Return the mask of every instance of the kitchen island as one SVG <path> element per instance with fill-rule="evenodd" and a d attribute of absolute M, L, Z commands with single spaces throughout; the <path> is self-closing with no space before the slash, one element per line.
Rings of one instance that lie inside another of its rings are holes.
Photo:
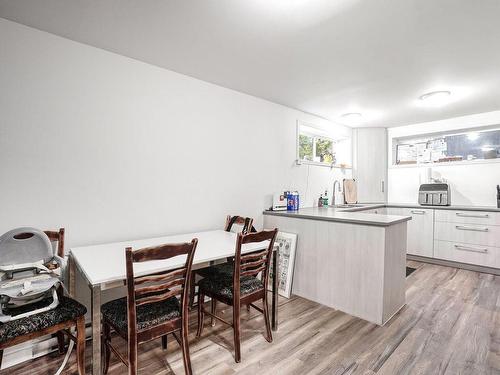
<path fill-rule="evenodd" d="M 298 234 L 292 293 L 302 297 L 342 311 L 382 326 L 405 305 L 405 296 L 407 221 L 412 218 L 406 216 L 386 215 L 358 212 L 350 212 L 349 208 L 314 207 L 302 208 L 298 211 L 264 211 L 264 227 L 269 228 L 276 227 L 283 232 Z"/>

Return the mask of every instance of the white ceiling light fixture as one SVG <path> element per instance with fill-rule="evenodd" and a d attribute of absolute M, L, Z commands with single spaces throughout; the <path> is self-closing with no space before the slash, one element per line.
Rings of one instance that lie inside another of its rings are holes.
<path fill-rule="evenodd" d="M 451 91 L 445 90 L 440 90 L 436 91 L 429 92 L 424 94 L 419 97 L 419 101 L 425 106 L 434 107 L 440 107 L 450 103 Z"/>
<path fill-rule="evenodd" d="M 477 140 L 479 138 L 480 134 L 477 132 L 470 132 L 472 133 L 468 133 L 467 136 L 468 140 L 473 141 Z"/>
<path fill-rule="evenodd" d="M 345 113 L 341 115 L 341 121 L 347 125 L 359 125 L 363 120 L 363 116 L 361 113 L 357 112 L 348 112 L 350 113 Z"/>

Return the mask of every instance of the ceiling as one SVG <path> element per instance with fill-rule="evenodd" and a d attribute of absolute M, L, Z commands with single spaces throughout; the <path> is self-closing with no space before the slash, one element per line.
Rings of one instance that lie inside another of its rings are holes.
<path fill-rule="evenodd" d="M 395 126 L 423 122 L 500 109 L 500 1 L 496 0 L 261 0 L 106 0 L 0 0 L 0 17 L 214 83 L 342 123 L 341 114 L 348 112 L 361 112 L 363 116 L 362 126 Z M 441 108 L 425 108 L 417 98 L 424 93 L 440 89 L 451 90 L 451 103 Z"/>

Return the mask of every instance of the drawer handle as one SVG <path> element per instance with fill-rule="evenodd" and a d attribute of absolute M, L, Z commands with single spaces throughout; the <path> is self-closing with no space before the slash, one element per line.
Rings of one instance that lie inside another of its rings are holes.
<path fill-rule="evenodd" d="M 425 213 L 425 211 L 421 210 L 411 210 L 411 213 L 416 214 L 424 215 Z"/>
<path fill-rule="evenodd" d="M 456 215 L 461 217 L 476 218 L 489 218 L 489 214 L 468 214 L 457 212 Z"/>
<path fill-rule="evenodd" d="M 473 252 L 484 253 L 488 253 L 488 249 L 484 248 L 476 248 L 460 245 L 454 245 L 456 249 L 461 250 Z"/>
<path fill-rule="evenodd" d="M 479 228 L 463 226 L 458 226 L 457 224 L 456 229 L 460 230 L 475 231 L 483 232 L 487 232 L 490 230 L 487 228 Z"/>

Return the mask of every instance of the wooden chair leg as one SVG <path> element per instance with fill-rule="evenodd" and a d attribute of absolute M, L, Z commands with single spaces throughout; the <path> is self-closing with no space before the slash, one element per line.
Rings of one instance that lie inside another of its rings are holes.
<path fill-rule="evenodd" d="M 111 352 L 110 348 L 111 338 L 111 329 L 110 325 L 105 322 L 103 324 L 103 335 L 101 349 L 103 352 L 103 374 L 107 374 L 109 367 Z"/>
<path fill-rule="evenodd" d="M 186 375 L 191 375 L 192 373 L 191 363 L 190 358 L 189 347 L 188 336 L 188 332 L 186 329 L 182 329 L 181 336 L 181 342 L 184 366 Z"/>
<path fill-rule="evenodd" d="M 196 276 L 195 272 L 192 272 L 190 283 L 189 302 L 189 308 L 192 309 L 194 305 L 194 301 L 196 284 L 195 285 Z"/>
<path fill-rule="evenodd" d="M 79 375 L 85 375 L 85 338 L 86 334 L 85 329 L 85 319 L 83 315 L 77 319 L 77 339 L 76 352 L 78 372 Z"/>
<path fill-rule="evenodd" d="M 239 301 L 236 301 L 233 305 L 233 324 L 234 336 L 235 358 L 235 362 L 240 363 L 241 361 L 240 338 L 240 313 L 241 307 Z"/>
<path fill-rule="evenodd" d="M 217 302 L 215 298 L 212 298 L 211 301 L 211 314 L 214 315 L 216 314 L 216 310 Z M 215 325 L 215 319 L 212 315 L 211 317 L 211 327 L 214 327 Z"/>
<path fill-rule="evenodd" d="M 128 364 L 129 362 L 128 371 L 128 375 L 137 375 L 138 373 L 138 353 L 137 340 L 135 340 L 132 344 L 129 340 L 128 347 Z"/>
<path fill-rule="evenodd" d="M 63 354 L 65 350 L 65 338 L 63 332 L 58 332 L 54 335 L 56 335 L 58 344 L 58 348 L 59 354 Z"/>
<path fill-rule="evenodd" d="M 266 295 L 263 299 L 263 312 L 266 328 L 267 335 L 266 340 L 271 343 L 273 340 L 269 315 L 269 310 L 268 306 L 267 293 Z"/>
<path fill-rule="evenodd" d="M 201 293 L 199 293 L 198 310 L 198 326 L 197 337 L 199 337 L 202 335 L 204 323 L 204 305 L 204 298 L 205 296 Z"/>
<path fill-rule="evenodd" d="M 167 339 L 167 335 L 165 335 L 161 337 L 162 343 L 162 348 L 163 350 L 167 350 L 168 341 Z"/>

